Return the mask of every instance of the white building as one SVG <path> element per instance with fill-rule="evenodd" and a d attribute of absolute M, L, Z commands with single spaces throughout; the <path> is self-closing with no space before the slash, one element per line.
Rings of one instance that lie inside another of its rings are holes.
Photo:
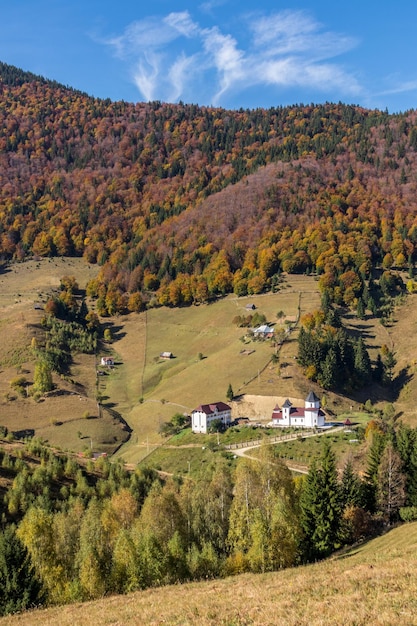
<path fill-rule="evenodd" d="M 311 391 L 305 400 L 305 406 L 302 408 L 293 406 L 291 402 L 287 399 L 281 408 L 277 405 L 273 411 L 271 421 L 273 426 L 282 427 L 315 428 L 325 426 L 325 415 L 320 406 L 320 399 Z"/>
<path fill-rule="evenodd" d="M 266 324 L 265 324 L 253 329 L 253 332 L 256 337 L 268 338 L 272 338 L 274 334 L 274 329 Z"/>
<path fill-rule="evenodd" d="M 103 366 L 112 367 L 114 366 L 114 358 L 112 357 L 101 357 L 101 362 L 99 363 Z"/>
<path fill-rule="evenodd" d="M 207 404 L 201 405 L 192 411 L 191 416 L 191 425 L 193 433 L 207 433 L 210 423 L 216 420 L 220 419 L 225 427 L 229 426 L 231 421 L 231 407 L 223 402 L 218 402 L 211 404 Z"/>

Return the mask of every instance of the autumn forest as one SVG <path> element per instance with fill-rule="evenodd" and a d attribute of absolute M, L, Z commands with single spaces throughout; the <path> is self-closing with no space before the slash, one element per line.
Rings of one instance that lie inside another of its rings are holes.
<path fill-rule="evenodd" d="M 2 64 L 0 68 L 0 255 L 5 261 L 29 256 L 78 255 L 101 267 L 98 279 L 89 285 L 90 295 L 97 297 L 100 314 L 141 310 L 144 306 L 183 305 L 207 301 L 230 291 L 242 296 L 275 288 L 280 272 L 318 272 L 321 286 L 333 302 L 356 306 L 373 269 L 413 268 L 417 255 L 416 185 L 417 117 L 414 110 L 397 116 L 341 104 L 307 105 L 261 110 L 230 111 L 182 104 L 174 105 L 158 102 L 134 104 L 97 99 Z"/>

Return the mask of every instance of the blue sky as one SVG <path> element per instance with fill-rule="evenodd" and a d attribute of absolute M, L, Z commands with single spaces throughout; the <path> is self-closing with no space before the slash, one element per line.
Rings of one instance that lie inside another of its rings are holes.
<path fill-rule="evenodd" d="M 334 0 L 260 0 L 256 2 L 244 0 L 129 0 L 0 0 L 0 60 L 81 90 L 97 97 L 134 102 L 157 100 L 219 106 L 230 109 L 266 107 L 301 103 L 344 102 L 396 112 L 417 108 L 417 2 L 413 0 L 352 0 L 345 2 Z"/>

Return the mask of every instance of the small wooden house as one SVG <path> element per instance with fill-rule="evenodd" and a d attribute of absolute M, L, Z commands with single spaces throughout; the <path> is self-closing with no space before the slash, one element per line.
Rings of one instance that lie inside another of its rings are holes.
<path fill-rule="evenodd" d="M 267 338 L 272 338 L 274 335 L 274 329 L 266 324 L 264 324 L 254 329 L 253 332 L 256 337 Z"/>

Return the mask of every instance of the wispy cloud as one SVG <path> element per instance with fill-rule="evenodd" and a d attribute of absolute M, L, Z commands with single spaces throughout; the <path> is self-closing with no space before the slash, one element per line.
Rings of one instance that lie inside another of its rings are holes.
<path fill-rule="evenodd" d="M 398 83 L 394 86 L 379 93 L 378 95 L 389 95 L 405 93 L 415 91 L 417 90 L 417 80 L 411 80 L 400 83 Z M 395 82 L 392 80 L 391 78 L 391 82 Z"/>
<path fill-rule="evenodd" d="M 329 93 L 336 90 L 338 94 L 357 95 L 362 92 L 361 86 L 353 74 L 346 71 L 335 59 L 357 45 L 354 39 L 345 35 L 327 31 L 310 14 L 300 11 L 283 11 L 268 15 L 247 15 L 244 19 L 248 35 L 245 47 L 240 44 L 233 33 L 223 32 L 220 27 L 203 28 L 193 19 L 188 11 L 170 13 L 162 18 L 152 17 L 130 24 L 121 35 L 106 40 L 118 57 L 128 63 L 134 83 L 145 100 L 175 101 L 179 99 L 207 104 L 220 105 L 228 95 L 239 93 L 250 87 L 273 86 L 282 89 L 293 87 L 305 87 Z M 204 94 L 195 86 L 204 86 Z"/>
<path fill-rule="evenodd" d="M 210 13 L 216 8 L 222 6 L 227 3 L 228 0 L 208 0 L 199 5 L 199 9 L 203 11 L 203 12 Z"/>

